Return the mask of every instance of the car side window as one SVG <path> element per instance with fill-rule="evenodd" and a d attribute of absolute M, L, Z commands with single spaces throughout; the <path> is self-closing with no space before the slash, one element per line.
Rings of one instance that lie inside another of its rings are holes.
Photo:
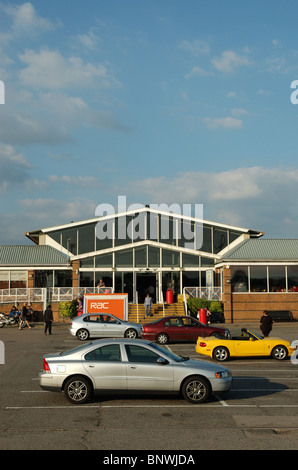
<path fill-rule="evenodd" d="M 110 362 L 117 362 L 121 361 L 121 357 L 120 346 L 118 345 L 106 345 L 108 346 L 103 346 L 99 348 L 95 349 L 91 351 L 85 355 L 85 360 L 87 361 Z"/>
<path fill-rule="evenodd" d="M 129 362 L 148 363 L 156 364 L 157 360 L 160 356 L 148 349 L 140 346 L 134 345 L 127 345 L 125 346 L 128 359 Z"/>

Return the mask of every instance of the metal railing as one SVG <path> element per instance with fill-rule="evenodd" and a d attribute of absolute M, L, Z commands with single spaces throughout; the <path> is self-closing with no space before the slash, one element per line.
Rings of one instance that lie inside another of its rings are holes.
<path fill-rule="evenodd" d="M 70 301 L 74 299 L 78 298 L 86 294 L 106 294 L 113 293 L 113 288 L 111 287 L 80 287 L 56 287 L 52 288 L 47 288 L 47 296 L 48 294 L 47 300 L 53 302 Z"/>
<path fill-rule="evenodd" d="M 184 287 L 183 290 L 184 300 L 186 300 L 186 295 L 190 298 L 200 298 L 208 300 L 217 301 L 221 301 L 222 299 L 222 292 L 221 287 Z"/>
<path fill-rule="evenodd" d="M 16 304 L 20 302 L 29 302 L 27 303 L 36 302 L 43 302 L 46 294 L 46 289 L 42 288 L 13 288 L 11 289 L 0 289 L 0 303 L 9 303 Z"/>
<path fill-rule="evenodd" d="M 7 303 L 16 304 L 22 302 L 29 302 L 27 303 L 39 302 L 43 303 L 48 302 L 70 301 L 88 293 L 113 293 L 113 288 L 109 287 L 100 288 L 98 287 L 93 288 L 91 287 L 56 287 L 52 288 L 22 288 L 4 289 L 0 289 L 0 303 Z"/>

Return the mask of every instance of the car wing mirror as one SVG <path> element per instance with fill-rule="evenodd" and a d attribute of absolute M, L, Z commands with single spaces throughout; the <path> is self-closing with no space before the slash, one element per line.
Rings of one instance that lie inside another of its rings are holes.
<path fill-rule="evenodd" d="M 165 365 L 169 363 L 169 361 L 162 357 L 159 357 L 157 360 L 157 364 L 161 365 Z"/>

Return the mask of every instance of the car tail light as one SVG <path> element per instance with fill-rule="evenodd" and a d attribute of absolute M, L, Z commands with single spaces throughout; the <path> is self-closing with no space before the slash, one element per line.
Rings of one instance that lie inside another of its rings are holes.
<path fill-rule="evenodd" d="M 200 342 L 199 346 L 200 344 L 200 347 L 205 347 L 208 345 L 204 342 Z"/>
<path fill-rule="evenodd" d="M 43 370 L 46 372 L 51 372 L 50 369 L 50 367 L 48 363 L 44 357 L 43 359 Z"/>

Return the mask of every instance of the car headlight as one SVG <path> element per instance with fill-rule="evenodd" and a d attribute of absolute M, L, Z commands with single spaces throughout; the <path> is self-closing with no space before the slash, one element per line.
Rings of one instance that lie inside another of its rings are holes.
<path fill-rule="evenodd" d="M 219 379 L 229 378 L 231 375 L 230 371 L 226 370 L 226 371 L 217 372 L 215 373 L 215 377 Z"/>
<path fill-rule="evenodd" d="M 225 329 L 225 337 L 228 338 L 230 337 L 230 331 L 227 329 Z"/>

